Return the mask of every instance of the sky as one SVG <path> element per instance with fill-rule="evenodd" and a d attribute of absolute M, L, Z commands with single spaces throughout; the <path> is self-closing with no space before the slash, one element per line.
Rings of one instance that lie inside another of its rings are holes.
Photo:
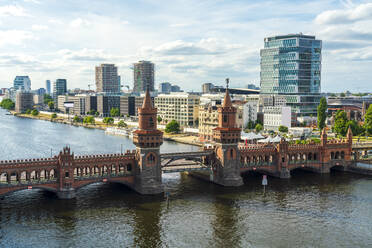
<path fill-rule="evenodd" d="M 16 75 L 30 75 L 33 90 L 45 86 L 45 79 L 67 78 L 68 88 L 77 88 L 88 89 L 89 84 L 95 85 L 95 66 L 104 63 L 113 63 L 117 65 L 123 84 L 133 88 L 133 79 L 132 64 L 140 60 L 149 60 L 155 63 L 155 84 L 170 82 L 188 91 L 200 91 L 202 83 L 212 83 L 222 86 L 226 77 L 230 78 L 231 87 L 246 87 L 250 82 L 259 86 L 260 78 L 260 51 L 263 47 L 265 37 L 292 33 L 300 33 L 314 35 L 323 41 L 322 58 L 322 92 L 343 92 L 347 90 L 354 92 L 372 92 L 372 1 L 332 0 L 311 1 L 289 0 L 256 1 L 236 0 L 186 0 L 140 0 L 136 1 L 108 0 L 103 1 L 93 0 L 0 0 L 0 88 L 11 87 Z"/>

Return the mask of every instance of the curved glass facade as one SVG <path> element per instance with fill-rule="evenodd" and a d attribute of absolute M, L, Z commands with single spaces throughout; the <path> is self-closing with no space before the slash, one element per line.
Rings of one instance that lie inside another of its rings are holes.
<path fill-rule="evenodd" d="M 261 60 L 261 72 L 260 76 L 261 94 L 270 95 L 285 95 L 287 105 L 292 107 L 292 112 L 294 112 L 299 116 L 303 116 L 316 115 L 316 109 L 320 100 L 321 80 L 321 54 L 322 42 L 315 39 L 315 36 L 311 36 L 299 34 L 279 36 L 265 38 L 264 49 L 260 50 Z"/>

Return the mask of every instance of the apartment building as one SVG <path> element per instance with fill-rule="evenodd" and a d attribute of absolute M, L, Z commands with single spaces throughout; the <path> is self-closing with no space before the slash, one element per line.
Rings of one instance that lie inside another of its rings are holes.
<path fill-rule="evenodd" d="M 192 94 L 186 93 L 171 93 L 169 94 L 161 94 L 155 97 L 155 106 L 158 110 L 158 114 L 162 119 L 162 123 L 166 123 L 172 120 L 176 120 L 181 126 L 186 127 L 198 127 L 199 107 L 200 96 Z"/>

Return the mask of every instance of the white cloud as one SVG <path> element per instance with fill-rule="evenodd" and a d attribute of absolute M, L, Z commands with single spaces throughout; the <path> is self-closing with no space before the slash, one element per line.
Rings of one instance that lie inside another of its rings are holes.
<path fill-rule="evenodd" d="M 32 25 L 32 30 L 38 31 L 47 30 L 48 28 L 48 26 L 44 25 L 39 25 L 35 24 L 37 25 Z"/>
<path fill-rule="evenodd" d="M 86 20 L 81 18 L 76 18 L 78 19 L 75 19 L 70 22 L 70 26 L 74 28 L 82 27 L 86 26 L 90 26 L 91 23 L 90 22 Z"/>
<path fill-rule="evenodd" d="M 24 0 L 24 2 L 29 3 L 37 4 L 41 4 L 41 2 L 37 0 Z"/>
<path fill-rule="evenodd" d="M 29 16 L 25 9 L 20 6 L 14 5 L 6 5 L 4 6 L 0 6 L 0 17 L 3 16 L 15 16 L 19 17 L 24 16 Z"/>
<path fill-rule="evenodd" d="M 365 4 L 361 4 L 355 7 L 349 8 L 350 9 L 345 9 L 331 10 L 323 12 L 316 17 L 315 22 L 318 24 L 345 24 L 368 19 L 372 19 L 372 3 L 367 3 Z"/>
<path fill-rule="evenodd" d="M 153 53 L 161 55 L 186 55 L 184 56 L 191 55 L 214 55 L 226 53 L 234 49 L 242 47 L 240 45 L 234 44 L 227 44 L 215 38 L 208 38 L 206 39 L 202 39 L 197 42 L 187 42 L 182 40 L 178 40 L 170 42 L 168 42 L 154 48 L 146 47 L 143 48 L 143 52 Z"/>
<path fill-rule="evenodd" d="M 0 48 L 1 46 L 10 45 L 20 45 L 26 40 L 35 39 L 31 32 L 20 30 L 13 30 L 1 31 L 0 29 Z"/>
<path fill-rule="evenodd" d="M 64 60 L 85 61 L 105 61 L 107 60 L 114 59 L 114 57 L 103 50 L 99 49 L 89 49 L 85 48 L 81 50 L 77 50 L 73 51 L 68 49 L 64 49 L 57 52 L 57 53 L 61 55 Z"/>

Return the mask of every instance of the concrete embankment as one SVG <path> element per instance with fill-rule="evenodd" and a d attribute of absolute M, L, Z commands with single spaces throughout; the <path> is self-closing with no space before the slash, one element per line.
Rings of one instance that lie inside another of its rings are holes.
<path fill-rule="evenodd" d="M 359 162 L 355 163 L 355 164 L 348 167 L 347 170 L 348 171 L 350 172 L 359 174 L 372 175 L 372 164 L 365 163 Z"/>
<path fill-rule="evenodd" d="M 25 118 L 41 120 L 64 124 L 89 128 L 105 130 L 108 126 L 98 121 L 97 120 L 95 125 L 81 123 L 79 122 L 72 122 L 72 119 L 68 120 L 63 114 L 58 114 L 56 118 L 51 118 L 51 113 L 40 112 L 40 114 L 35 116 L 27 114 L 22 114 L 12 111 L 11 113 L 15 116 L 22 118 Z M 174 135 L 164 134 L 164 140 L 176 142 L 184 144 L 198 146 L 203 147 L 204 145 L 203 143 L 199 142 L 198 137 L 185 134 L 176 134 Z M 128 122 L 128 126 L 132 126 L 133 122 Z"/>

